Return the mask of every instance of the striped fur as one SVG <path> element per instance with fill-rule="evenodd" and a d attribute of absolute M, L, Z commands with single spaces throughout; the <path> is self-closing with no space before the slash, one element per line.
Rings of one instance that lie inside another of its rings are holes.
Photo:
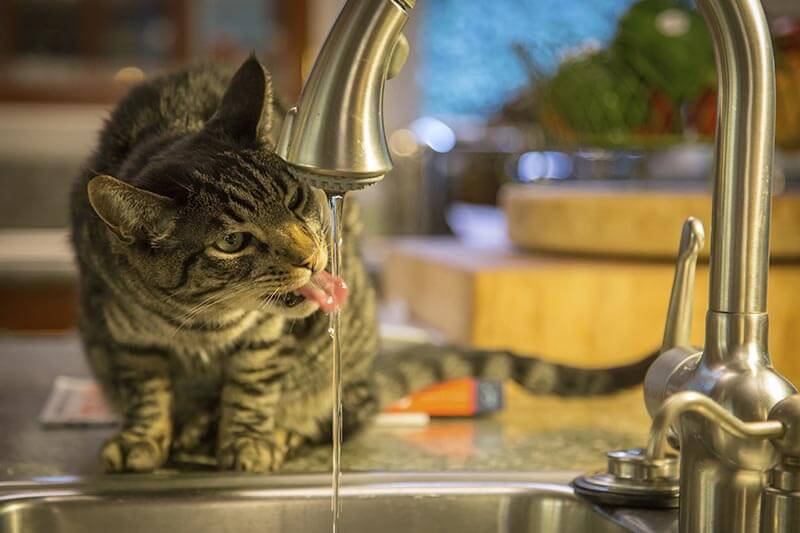
<path fill-rule="evenodd" d="M 277 470 L 288 454 L 305 444 L 329 441 L 332 398 L 330 393 L 331 349 L 327 317 L 309 300 L 293 307 L 282 304 L 282 298 L 308 281 L 311 272 L 327 265 L 326 232 L 327 209 L 319 194 L 293 179 L 271 148 L 282 116 L 274 103 L 268 74 L 255 58 L 248 59 L 234 75 L 211 65 L 192 67 L 154 79 L 134 88 L 115 109 L 101 134 L 98 149 L 75 184 L 71 201 L 73 240 L 80 272 L 80 328 L 90 366 L 124 422 L 119 434 L 107 442 L 100 454 L 108 471 L 148 471 L 160 467 L 174 452 L 214 454 L 220 468 L 247 471 Z M 351 291 L 342 315 L 344 431 L 353 432 L 389 401 L 442 379 L 473 375 L 514 378 L 535 393 L 600 394 L 641 381 L 649 360 L 619 370 L 578 370 L 502 353 L 472 352 L 447 347 L 419 349 L 381 361 L 376 371 L 377 325 L 375 297 L 357 250 L 359 227 L 357 211 L 348 199 L 344 211 L 343 272 Z M 222 237 L 240 232 L 253 235 L 247 246 L 230 254 L 215 247 Z"/>
<path fill-rule="evenodd" d="M 293 448 L 325 437 L 331 410 L 330 381 L 331 365 L 327 317 L 309 300 L 289 309 L 279 299 L 307 282 L 311 271 L 326 266 L 326 207 L 317 193 L 293 179 L 271 148 L 275 120 L 268 74 L 253 57 L 233 75 L 213 66 L 193 67 L 155 79 L 133 89 L 116 108 L 101 134 L 99 148 L 75 186 L 72 198 L 73 241 L 80 269 L 81 297 L 81 333 L 92 369 L 124 421 L 122 431 L 105 445 L 101 455 L 109 471 L 148 471 L 163 465 L 174 447 L 192 451 L 213 439 L 220 467 L 251 471 L 275 470 Z M 356 250 L 358 227 L 355 206 L 345 206 L 343 262 L 352 295 L 342 317 L 346 395 L 359 398 L 366 382 L 377 346 L 374 297 Z M 225 235 L 239 230 L 253 234 L 252 244 L 240 253 L 225 255 L 211 245 Z"/>

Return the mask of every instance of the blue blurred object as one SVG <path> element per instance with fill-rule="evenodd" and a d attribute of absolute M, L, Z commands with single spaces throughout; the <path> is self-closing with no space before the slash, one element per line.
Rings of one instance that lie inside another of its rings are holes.
<path fill-rule="evenodd" d="M 484 117 L 495 111 L 517 91 L 530 82 L 529 74 L 513 50 L 515 43 L 523 46 L 544 72 L 551 72 L 564 55 L 582 48 L 603 46 L 612 38 L 619 18 L 632 4 L 632 0 L 492 0 L 429 0 L 426 4 L 426 15 L 422 18 L 421 37 L 421 68 L 418 81 L 422 97 L 422 113 L 436 116 L 459 115 Z"/>

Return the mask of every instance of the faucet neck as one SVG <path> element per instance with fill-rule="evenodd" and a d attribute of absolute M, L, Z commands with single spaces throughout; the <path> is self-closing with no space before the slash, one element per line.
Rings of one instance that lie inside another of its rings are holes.
<path fill-rule="evenodd" d="M 772 45 L 763 9 L 758 0 L 698 0 L 698 6 L 709 26 L 715 50 L 718 76 L 718 120 L 716 136 L 716 175 L 712 214 L 710 310 L 725 313 L 761 313 L 766 311 L 767 279 L 768 271 L 771 180 L 774 146 L 775 81 Z"/>
<path fill-rule="evenodd" d="M 706 337 L 702 360 L 705 367 L 711 369 L 742 369 L 768 366 L 770 362 L 767 348 L 768 344 L 768 317 L 766 313 L 725 313 L 709 310 L 706 319 Z"/>

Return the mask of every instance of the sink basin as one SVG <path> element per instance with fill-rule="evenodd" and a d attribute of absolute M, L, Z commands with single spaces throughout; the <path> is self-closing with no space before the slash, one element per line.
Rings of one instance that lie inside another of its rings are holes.
<path fill-rule="evenodd" d="M 79 478 L 45 478 L 25 483 L 0 483 L 0 533 L 60 533 L 209 532 L 263 533 L 268 532 L 327 532 L 331 530 L 330 477 L 326 475 L 285 475 L 268 477 L 231 474 L 158 474 Z M 567 484 L 574 474 L 562 473 L 391 473 L 348 474 L 344 476 L 341 531 L 347 533 L 374 532 L 458 533 L 475 532 L 579 532 L 606 533 L 630 531 L 620 519 L 577 498 Z M 674 516 L 668 513 L 664 523 L 674 523 Z"/>

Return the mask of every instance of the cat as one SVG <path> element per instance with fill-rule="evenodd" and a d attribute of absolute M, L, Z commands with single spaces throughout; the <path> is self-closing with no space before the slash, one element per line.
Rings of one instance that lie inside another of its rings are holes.
<path fill-rule="evenodd" d="M 80 332 L 88 362 L 103 391 L 123 421 L 119 432 L 105 443 L 99 454 L 107 472 L 150 471 L 163 466 L 173 454 L 209 449 L 221 469 L 255 472 L 276 471 L 290 454 L 309 444 L 329 441 L 331 409 L 331 343 L 325 311 L 344 303 L 344 283 L 328 274 L 327 215 L 324 195 L 294 178 L 274 151 L 283 111 L 274 98 L 269 73 L 253 55 L 233 73 L 218 65 L 195 65 L 151 79 L 131 89 L 112 112 L 100 134 L 99 145 L 75 183 L 71 197 L 72 235 L 80 279 Z M 581 370 L 502 352 L 467 351 L 453 347 L 426 347 L 376 362 L 378 339 L 376 296 L 358 252 L 360 228 L 357 206 L 348 200 L 344 208 L 342 260 L 349 293 L 342 310 L 343 408 L 346 434 L 355 431 L 383 406 L 415 389 L 449 378 L 476 375 L 515 379 L 535 393 L 605 394 L 640 382 L 653 356 L 617 369 Z"/>

